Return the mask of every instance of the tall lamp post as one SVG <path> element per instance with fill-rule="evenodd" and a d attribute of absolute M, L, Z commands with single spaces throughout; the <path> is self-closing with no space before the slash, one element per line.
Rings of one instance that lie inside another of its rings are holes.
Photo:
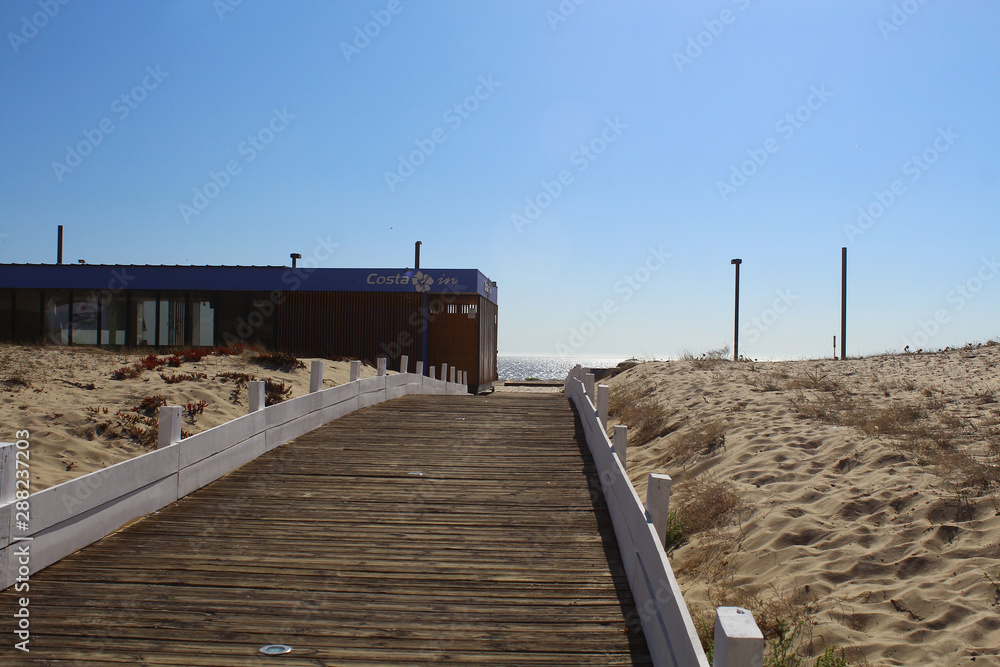
<path fill-rule="evenodd" d="M 731 260 L 731 264 L 735 265 L 735 303 L 734 326 L 734 362 L 739 360 L 738 346 L 739 326 L 739 293 L 740 269 L 741 259 L 736 258 Z"/>

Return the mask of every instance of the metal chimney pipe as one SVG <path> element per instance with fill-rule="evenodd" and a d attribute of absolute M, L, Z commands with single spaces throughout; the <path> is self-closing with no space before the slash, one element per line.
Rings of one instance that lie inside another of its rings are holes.
<path fill-rule="evenodd" d="M 57 244 L 57 264 L 63 264 L 63 225 L 58 225 Z"/>
<path fill-rule="evenodd" d="M 420 240 L 415 243 L 415 269 L 420 269 L 420 250 L 422 243 Z"/>
<path fill-rule="evenodd" d="M 300 257 L 302 257 L 300 253 L 291 253 L 290 256 L 292 260 L 292 268 L 296 268 L 297 266 L 297 260 L 302 258 Z"/>

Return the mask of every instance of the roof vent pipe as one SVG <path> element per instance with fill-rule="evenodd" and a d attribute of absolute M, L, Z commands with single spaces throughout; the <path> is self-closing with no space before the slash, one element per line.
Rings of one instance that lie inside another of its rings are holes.
<path fill-rule="evenodd" d="M 63 225 L 58 225 L 57 244 L 57 264 L 63 264 Z"/>
<path fill-rule="evenodd" d="M 422 243 L 420 240 L 415 243 L 415 269 L 420 270 L 420 250 Z"/>
<path fill-rule="evenodd" d="M 292 268 L 296 268 L 297 266 L 297 259 L 301 259 L 302 255 L 299 253 L 291 253 L 290 256 L 292 260 Z"/>

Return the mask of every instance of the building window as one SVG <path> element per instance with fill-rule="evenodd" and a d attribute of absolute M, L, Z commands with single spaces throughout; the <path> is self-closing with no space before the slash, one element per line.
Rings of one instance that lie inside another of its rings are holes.
<path fill-rule="evenodd" d="M 45 301 L 43 309 L 44 317 L 44 335 L 46 342 L 54 344 L 68 344 L 70 340 L 70 307 L 71 303 L 69 290 L 46 290 L 44 294 Z"/>
<path fill-rule="evenodd" d="M 43 336 L 40 328 L 41 318 L 41 294 L 39 289 L 20 289 L 15 291 L 14 302 L 15 321 L 14 340 L 21 343 L 38 342 Z"/>
<path fill-rule="evenodd" d="M 215 318 L 215 302 L 210 293 L 193 292 L 191 296 L 191 324 L 192 336 L 191 345 L 196 346 L 215 346 L 214 332 Z"/>
<path fill-rule="evenodd" d="M 73 291 L 72 309 L 72 344 L 96 345 L 98 340 L 98 325 L 99 309 L 97 292 L 77 290 Z"/>
<path fill-rule="evenodd" d="M 147 292 L 134 292 L 131 298 L 131 310 L 135 318 L 134 339 L 133 344 L 139 346 L 156 345 L 156 331 L 157 301 L 155 293 Z"/>
<path fill-rule="evenodd" d="M 0 289 L 0 340 L 6 340 L 13 335 L 13 307 L 14 309 L 13 299 L 14 291 L 9 289 Z"/>
<path fill-rule="evenodd" d="M 186 306 L 186 300 L 183 293 L 166 293 L 161 296 L 159 303 L 159 331 L 158 346 L 185 346 Z"/>
<path fill-rule="evenodd" d="M 127 300 L 124 293 L 106 291 L 101 293 L 101 312 L 100 345 L 126 345 L 127 315 Z"/>

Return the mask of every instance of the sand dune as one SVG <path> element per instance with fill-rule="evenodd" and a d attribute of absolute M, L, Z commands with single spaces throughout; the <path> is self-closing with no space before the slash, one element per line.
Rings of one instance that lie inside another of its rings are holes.
<path fill-rule="evenodd" d="M 828 646 L 843 646 L 860 665 L 1000 665 L 1000 593 L 983 574 L 1000 582 L 1000 500 L 996 465 L 1000 445 L 1000 345 L 924 355 L 884 356 L 853 360 L 746 363 L 706 360 L 645 363 L 609 379 L 613 400 L 631 392 L 632 418 L 640 411 L 659 413 L 661 419 L 646 424 L 659 435 L 640 447 L 642 428 L 630 424 L 629 473 L 644 499 L 647 472 L 667 472 L 675 478 L 672 505 L 698 523 L 722 506 L 722 528 L 701 530 L 670 555 L 695 618 L 708 619 L 717 604 L 738 604 L 753 609 L 761 626 L 772 633 L 775 616 L 801 621 L 799 653 L 814 656 Z M 128 380 L 112 380 L 111 371 L 141 359 L 143 355 L 64 347 L 22 347 L 0 345 L 0 441 L 13 440 L 15 429 L 30 430 L 33 492 L 147 451 L 143 445 L 107 425 L 117 412 L 133 413 L 144 397 L 162 395 L 170 404 L 207 403 L 203 414 L 185 418 L 184 431 L 194 433 L 247 413 L 246 391 L 232 401 L 233 383 L 218 376 L 229 371 L 286 382 L 296 397 L 308 391 L 308 369 L 270 370 L 250 362 L 249 354 L 209 357 L 161 372 L 203 374 L 207 377 L 168 384 L 156 370 Z M 325 386 L 347 381 L 349 363 L 325 361 Z"/>
<path fill-rule="evenodd" d="M 817 655 L 827 646 L 839 645 L 863 665 L 1000 665 L 1000 593 L 983 574 L 1000 581 L 1000 472 L 1000 345 L 923 355 L 883 356 L 853 360 L 747 363 L 701 360 L 644 363 L 607 381 L 614 396 L 642 386 L 667 417 L 659 427 L 670 432 L 642 446 L 631 445 L 642 433 L 630 427 L 629 474 L 644 499 L 648 472 L 666 472 L 675 479 L 671 506 L 698 516 L 723 500 L 694 492 L 711 480 L 732 494 L 727 501 L 738 506 L 723 517 L 725 528 L 699 533 L 670 555 L 692 612 L 707 617 L 716 603 L 738 603 L 755 609 L 760 625 L 773 629 L 775 615 L 803 619 L 801 655 Z M 724 445 L 710 437 L 722 432 Z"/>
<path fill-rule="evenodd" d="M 207 403 L 201 414 L 184 417 L 183 431 L 186 435 L 197 433 L 247 413 L 248 399 L 245 389 L 233 401 L 234 380 L 218 377 L 224 373 L 245 373 L 261 379 L 274 379 L 292 388 L 292 398 L 309 392 L 309 359 L 303 359 L 306 368 L 283 370 L 263 367 L 250 361 L 251 351 L 234 356 L 207 356 L 196 362 L 183 362 L 180 367 L 144 371 L 139 377 L 117 381 L 110 376 L 115 369 L 140 361 L 147 353 L 125 353 L 82 347 L 47 347 L 0 345 L 0 442 L 14 442 L 16 430 L 27 429 L 31 435 L 31 491 L 37 491 L 149 451 L 134 438 L 122 435 L 117 414 L 140 416 L 136 408 L 146 397 L 162 396 L 171 405 Z M 349 362 L 324 361 L 324 386 L 329 387 L 349 381 Z M 183 374 L 207 376 L 170 384 L 162 378 Z M 374 369 L 363 365 L 362 378 L 376 374 Z"/>

